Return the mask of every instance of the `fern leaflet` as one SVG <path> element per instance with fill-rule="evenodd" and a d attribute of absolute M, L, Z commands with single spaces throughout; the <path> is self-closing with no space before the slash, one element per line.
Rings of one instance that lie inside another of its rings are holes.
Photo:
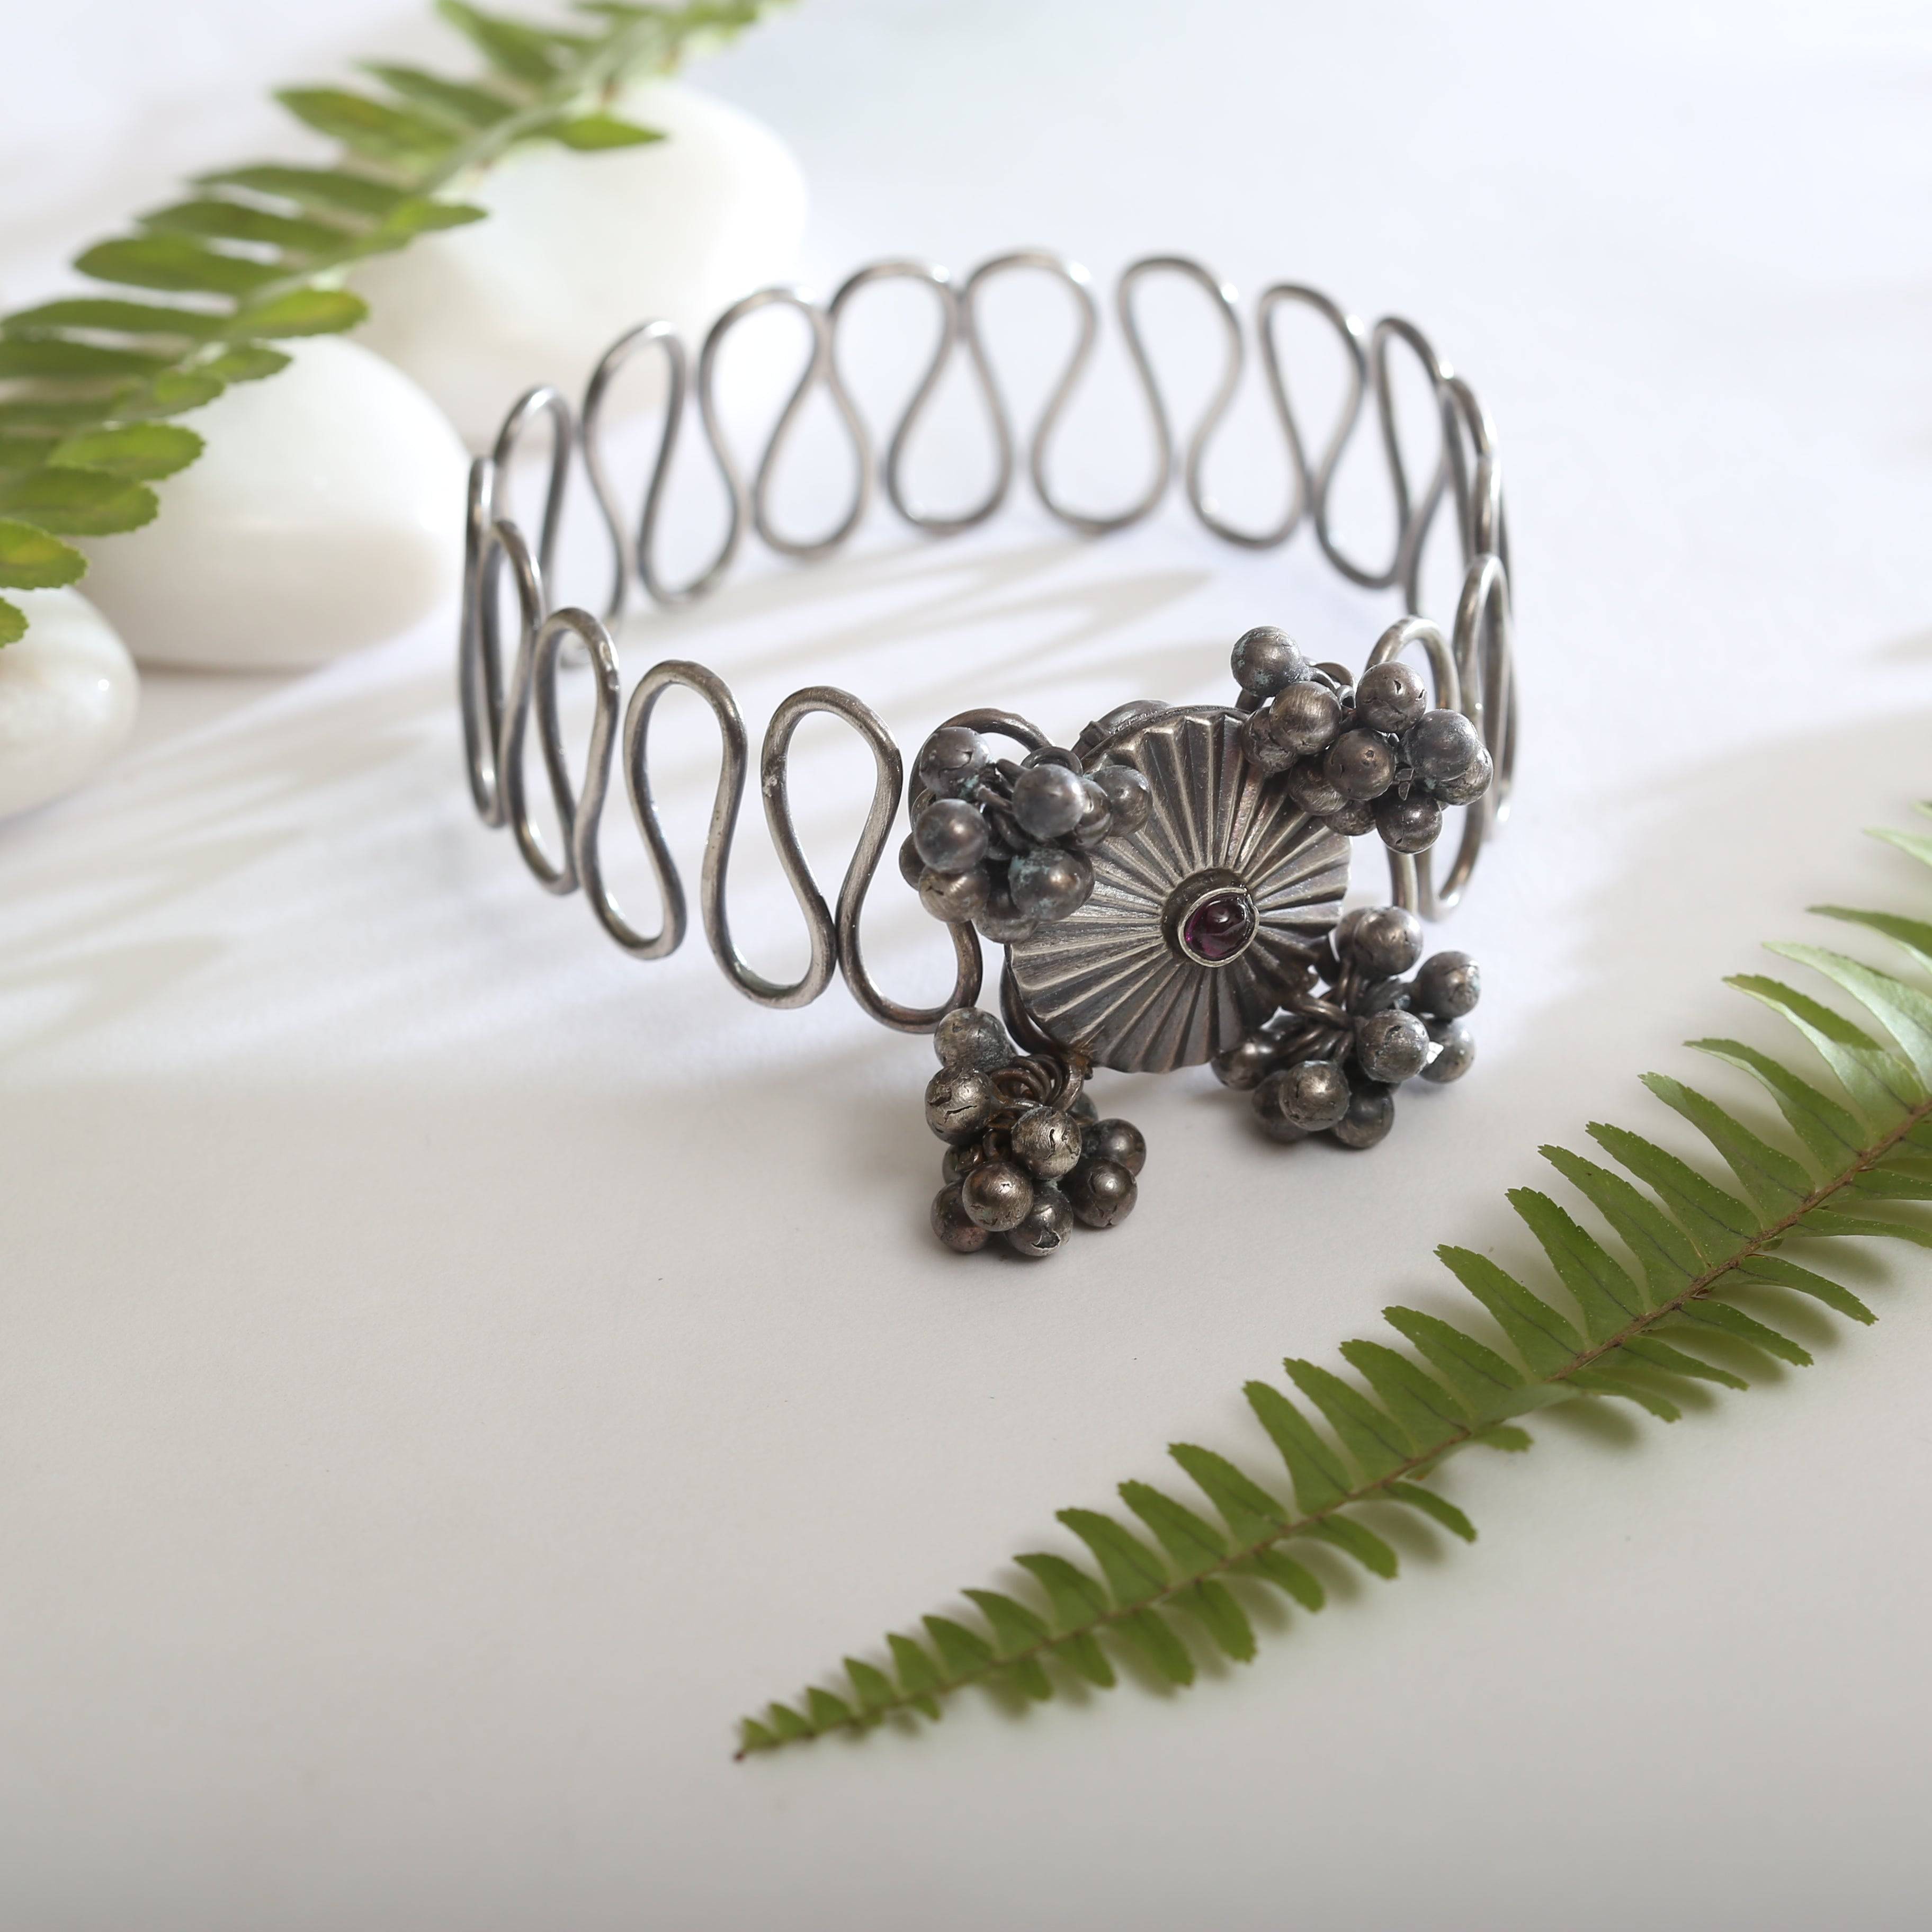
<path fill-rule="evenodd" d="M 578 0 L 584 32 L 526 24 L 453 0 L 438 0 L 437 12 L 483 56 L 484 73 L 456 82 L 411 68 L 374 63 L 365 68 L 381 93 L 328 86 L 284 88 L 277 98 L 296 118 L 340 145 L 331 166 L 243 165 L 202 176 L 189 196 L 140 217 L 136 234 L 95 244 L 74 262 L 92 280 L 140 292 L 140 300 L 86 296 L 56 299 L 0 317 L 0 589 L 52 589 L 76 583 L 86 572 L 85 553 L 64 538 L 128 532 L 153 520 L 160 502 L 149 484 L 192 464 L 204 447 L 198 433 L 166 420 L 209 403 L 231 384 L 273 376 L 290 360 L 272 342 L 352 328 L 368 309 L 341 282 L 357 261 L 403 248 L 421 234 L 482 220 L 484 210 L 450 197 L 452 191 L 517 143 L 548 140 L 585 152 L 635 145 L 662 137 L 607 111 L 617 88 L 640 74 L 669 70 L 694 44 L 728 35 L 755 20 L 770 0 L 696 0 L 666 7 Z M 25 634 L 25 613 L 0 598 L 0 646 Z"/>

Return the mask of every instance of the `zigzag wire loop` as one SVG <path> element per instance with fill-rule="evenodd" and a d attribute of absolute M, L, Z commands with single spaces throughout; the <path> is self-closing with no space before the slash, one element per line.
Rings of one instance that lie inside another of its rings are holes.
<path fill-rule="evenodd" d="M 1174 466 L 1171 432 L 1150 354 L 1145 346 L 1132 307 L 1133 292 L 1144 278 L 1155 273 L 1172 273 L 1200 289 L 1210 299 L 1226 344 L 1221 378 L 1189 437 L 1180 465 L 1185 494 L 1198 520 L 1214 535 L 1239 548 L 1270 548 L 1280 539 L 1273 532 L 1247 533 L 1221 519 L 1204 488 L 1202 472 L 1208 448 L 1216 431 L 1232 407 L 1244 368 L 1246 354 L 1236 290 L 1216 280 L 1201 265 L 1184 257 L 1154 257 L 1136 263 L 1120 278 L 1116 304 L 1120 327 L 1159 428 L 1164 460 L 1155 499 L 1144 506 L 1150 514 L 1171 477 Z"/>
<path fill-rule="evenodd" d="M 1419 577 L 1423 548 L 1435 516 L 1448 490 L 1458 442 L 1459 420 L 1449 384 L 1450 372 L 1418 328 L 1400 318 L 1387 317 L 1376 323 L 1370 339 L 1371 393 L 1397 514 L 1398 536 L 1391 564 L 1380 584 L 1399 586 L 1413 610 L 1420 602 Z M 1439 439 L 1438 458 L 1418 500 L 1415 500 L 1402 446 L 1389 370 L 1389 350 L 1393 343 L 1408 347 L 1432 386 L 1437 406 Z"/>
<path fill-rule="evenodd" d="M 1294 480 L 1294 492 L 1276 540 L 1287 542 L 1306 515 L 1312 520 L 1318 544 L 1333 566 L 1353 581 L 1362 580 L 1340 554 L 1329 532 L 1328 493 L 1333 477 L 1360 417 L 1368 368 L 1363 326 L 1320 291 L 1299 284 L 1280 283 L 1264 290 L 1256 303 L 1254 328 L 1271 402 L 1285 434 Z M 1335 334 L 1343 353 L 1348 386 L 1318 461 L 1311 471 L 1274 326 L 1278 314 L 1292 308 L 1305 308 L 1320 318 Z"/>
<path fill-rule="evenodd" d="M 724 581 L 751 532 L 774 553 L 801 561 L 834 554 L 857 532 L 878 495 L 913 529 L 941 537 L 982 525 L 1006 505 L 1022 465 L 1041 507 L 1079 536 L 1107 536 L 1153 516 L 1178 478 L 1190 514 L 1213 536 L 1250 550 L 1280 548 L 1306 522 L 1322 553 L 1342 578 L 1366 590 L 1396 590 L 1415 611 L 1424 549 L 1439 514 L 1449 505 L 1463 574 L 1451 630 L 1412 614 L 1382 633 L 1372 662 L 1415 650 L 1428 659 L 1437 705 L 1462 709 L 1477 727 L 1496 766 L 1491 791 L 1467 809 L 1454 859 L 1438 885 L 1430 860 L 1389 854 L 1396 902 L 1438 916 L 1460 902 L 1488 837 L 1507 814 L 1516 737 L 1505 520 L 1492 428 L 1474 394 L 1412 323 L 1390 316 L 1367 326 L 1314 288 L 1282 281 L 1264 290 L 1250 315 L 1268 418 L 1281 437 L 1291 478 L 1288 504 L 1272 524 L 1246 530 L 1222 514 L 1204 481 L 1208 456 L 1237 405 L 1249 349 L 1237 292 L 1190 256 L 1151 256 L 1130 264 L 1114 283 L 1112 310 L 1154 444 L 1151 477 L 1123 507 L 1083 511 L 1057 493 L 1048 461 L 1098 350 L 1102 310 L 1086 269 L 1052 252 L 1021 249 L 988 259 L 959 282 L 939 266 L 896 257 L 861 266 L 823 304 L 786 286 L 759 290 L 727 309 L 708 330 L 695 362 L 670 323 L 646 320 L 614 341 L 589 380 L 579 416 L 555 388 L 538 387 L 520 398 L 470 476 L 458 668 L 468 781 L 483 822 L 511 827 L 527 866 L 548 891 L 565 896 L 583 886 L 600 925 L 634 958 L 659 958 L 676 950 L 688 926 L 683 884 L 659 822 L 649 775 L 649 726 L 658 699 L 674 685 L 698 693 L 720 727 L 722 768 L 701 862 L 700 907 L 708 941 L 728 980 L 758 1004 L 808 1004 L 839 971 L 865 1011 L 889 1028 L 927 1032 L 953 1005 L 977 998 L 984 970 L 978 935 L 955 927 L 956 983 L 945 1002 L 928 1008 L 901 1004 L 874 984 L 862 958 L 860 919 L 904 793 L 902 759 L 880 719 L 850 693 L 817 686 L 788 697 L 769 725 L 758 767 L 768 834 L 806 925 L 810 961 L 795 982 L 771 981 L 742 958 L 730 937 L 724 890 L 749 757 L 746 730 L 728 686 L 702 665 L 667 661 L 644 674 L 620 718 L 622 677 L 610 632 L 635 591 L 662 609 L 694 603 Z M 790 745 L 800 722 L 817 712 L 838 716 L 868 746 L 876 767 L 872 802 L 836 899 L 828 906 L 800 847 L 788 793 Z M 932 353 L 882 438 L 874 436 L 841 370 L 840 333 L 869 288 L 908 281 L 932 292 L 940 323 Z M 1076 334 L 1030 428 L 1017 430 L 997 358 L 988 346 L 982 304 L 994 282 L 1017 274 L 1046 275 L 1069 292 Z M 807 359 L 747 471 L 724 431 L 720 358 L 733 333 L 754 313 L 776 307 L 802 315 L 811 334 Z M 905 478 L 911 442 L 949 369 L 958 357 L 992 434 L 994 474 L 981 496 L 954 512 L 918 508 Z M 1212 394 L 1180 438 L 1137 307 L 1145 285 L 1165 276 L 1199 291 L 1215 318 L 1222 346 Z M 814 391 L 822 390 L 854 454 L 851 490 L 820 535 L 794 536 L 777 527 L 771 503 L 777 471 Z M 673 466 L 694 395 L 698 430 L 727 494 L 726 527 L 710 559 L 681 584 L 668 580 L 656 557 Z M 612 385 L 634 357 L 663 357 L 667 402 L 634 526 L 604 440 Z M 580 458 L 612 560 L 602 617 L 548 602 L 574 460 Z M 1339 468 L 1366 420 L 1373 419 L 1395 529 L 1386 563 L 1360 562 L 1338 537 L 1332 499 Z M 641 934 L 616 905 L 602 875 L 600 832 L 620 737 L 626 790 L 664 905 L 658 932 Z M 1312 314 L 1342 350 L 1345 391 L 1320 447 L 1311 454 L 1276 325 L 1291 310 Z M 1397 424 L 1390 361 L 1398 349 L 1412 357 L 1432 395 L 1439 443 L 1426 478 L 1412 472 Z M 560 667 L 588 659 L 596 700 L 582 787 L 572 791 L 557 700 Z M 534 548 L 506 500 L 508 473 L 531 430 L 548 431 L 548 471 Z M 565 849 L 552 858 L 530 819 L 523 764 L 532 718 Z M 506 680 L 500 604 L 506 568 L 515 596 L 518 638 Z"/>
<path fill-rule="evenodd" d="M 903 782 L 901 756 L 883 723 L 868 706 L 836 687 L 808 687 L 785 698 L 774 712 L 761 754 L 760 776 L 770 829 L 782 866 L 813 929 L 813 970 L 781 1004 L 802 1005 L 816 998 L 830 980 L 833 957 L 855 998 L 872 1018 L 897 1030 L 929 1033 L 954 1006 L 976 1000 L 983 964 L 977 935 L 968 925 L 952 926 L 958 962 L 954 986 L 944 1000 L 930 1008 L 908 1007 L 890 999 L 874 986 L 862 962 L 859 928 L 865 899 L 896 818 Z M 789 749 L 798 725 L 814 712 L 836 716 L 859 733 L 874 754 L 876 775 L 874 794 L 866 822 L 839 890 L 836 917 L 828 915 L 796 836 L 788 792 Z"/>
<path fill-rule="evenodd" d="M 592 641 L 592 665 L 596 680 L 596 705 L 574 842 L 578 872 L 599 921 L 623 950 L 640 960 L 666 957 L 681 944 L 688 926 L 688 911 L 680 875 L 663 833 L 650 789 L 646 741 L 652 712 L 663 692 L 676 685 L 693 690 L 710 706 L 720 729 L 721 764 L 711 824 L 728 844 L 742 794 L 746 743 L 742 724 L 728 690 L 713 674 L 696 664 L 668 660 L 640 679 L 622 717 L 625 780 L 632 810 L 652 866 L 663 910 L 662 925 L 655 935 L 642 935 L 624 919 L 609 895 L 602 877 L 598 835 L 622 702 L 622 676 L 608 632 Z"/>
<path fill-rule="evenodd" d="M 501 717 L 500 662 L 494 614 L 485 617 L 486 563 L 494 548 L 493 491 L 495 472 L 492 459 L 481 457 L 472 461 L 468 477 L 465 523 L 465 555 L 459 622 L 458 695 L 464 742 L 466 773 L 477 813 L 486 825 L 494 827 L 502 824 L 494 750 Z"/>
<path fill-rule="evenodd" d="M 875 464 L 868 429 L 844 386 L 836 363 L 832 313 L 790 289 L 772 289 L 746 296 L 715 325 L 700 368 L 700 382 L 707 402 L 713 400 L 716 365 L 713 344 L 723 340 L 723 332 L 764 307 L 782 306 L 794 309 L 807 317 L 813 334 L 812 357 L 776 420 L 757 466 L 750 493 L 753 524 L 766 546 L 778 554 L 800 561 L 828 555 L 842 546 L 863 520 L 873 495 Z M 777 530 L 770 514 L 770 496 L 775 469 L 814 387 L 823 387 L 853 446 L 856 463 L 853 494 L 842 516 L 823 536 L 793 539 Z M 716 406 L 706 411 L 707 423 L 716 421 Z"/>
<path fill-rule="evenodd" d="M 517 666 L 527 663 L 545 617 L 545 597 L 541 566 L 517 524 L 493 514 L 497 475 L 489 458 L 472 464 L 470 487 L 458 668 L 459 695 L 464 730 L 466 762 L 472 797 L 485 824 L 496 828 L 510 822 L 511 791 L 504 748 L 511 728 L 511 708 L 505 697 L 500 596 L 503 568 L 508 566 L 518 608 Z M 523 726 L 514 726 L 519 744 Z"/>
<path fill-rule="evenodd" d="M 952 535 L 974 526 L 997 512 L 1009 486 L 1012 465 L 1010 431 L 982 352 L 970 331 L 969 314 L 946 270 L 935 265 L 896 260 L 872 264 L 853 273 L 835 293 L 829 308 L 835 330 L 855 297 L 868 286 L 889 280 L 912 280 L 931 289 L 939 302 L 941 331 L 932 356 L 899 418 L 887 446 L 883 473 L 887 498 L 902 520 L 931 536 Z M 904 481 L 904 464 L 912 434 L 962 339 L 968 343 L 970 367 L 1000 452 L 994 486 L 980 504 L 950 517 L 922 512 L 914 508 Z"/>
<path fill-rule="evenodd" d="M 656 532 L 685 410 L 690 380 L 688 355 L 673 324 L 656 320 L 634 328 L 617 338 L 602 358 L 587 385 L 580 431 L 584 462 L 613 553 L 612 586 L 602 614 L 608 624 L 620 618 L 634 581 L 641 581 L 650 601 L 666 608 L 695 601 L 720 580 L 736 550 L 743 517 L 742 496 L 729 468 L 722 470 L 730 506 L 726 532 L 712 560 L 681 586 L 670 585 L 656 569 L 653 560 Z M 666 360 L 668 396 L 662 429 L 633 545 L 625 542 L 620 500 L 604 459 L 601 431 L 604 400 L 616 376 L 634 355 L 650 347 L 660 350 Z"/>
<path fill-rule="evenodd" d="M 1088 272 L 1079 265 L 1040 250 L 1018 250 L 993 258 L 976 269 L 967 280 L 963 296 L 970 341 L 975 345 L 990 393 L 1001 398 L 998 411 L 1002 428 L 1003 461 L 994 508 L 1004 502 L 1011 483 L 1010 419 L 985 343 L 978 308 L 982 292 L 998 277 L 1030 270 L 1042 272 L 1060 281 L 1074 298 L 1079 334 L 1027 441 L 1027 468 L 1036 498 L 1050 514 L 1085 536 L 1106 534 L 1132 518 L 1092 519 L 1070 510 L 1056 500 L 1046 472 L 1048 452 L 1094 352 L 1100 325 Z M 1156 410 L 1156 435 L 1162 431 L 1162 419 Z"/>
<path fill-rule="evenodd" d="M 499 431 L 490 458 L 493 476 L 498 488 L 505 485 L 524 440 L 532 429 L 547 422 L 549 442 L 548 470 L 536 559 L 543 579 L 548 582 L 554 574 L 556 551 L 566 506 L 571 465 L 577 446 L 577 430 L 570 404 L 560 391 L 550 386 L 538 386 L 526 392 L 513 405 Z"/>
<path fill-rule="evenodd" d="M 526 623 L 522 628 L 496 759 L 506 814 L 529 868 L 545 890 L 562 896 L 576 890 L 578 881 L 574 856 L 574 827 L 578 813 L 564 748 L 556 686 L 560 656 L 566 641 L 588 646 L 602 628 L 588 614 L 572 608 L 554 612 L 533 629 Z M 554 862 L 544 850 L 541 833 L 530 815 L 526 794 L 524 746 L 532 714 L 535 716 L 542 755 L 563 844 L 563 856 Z"/>

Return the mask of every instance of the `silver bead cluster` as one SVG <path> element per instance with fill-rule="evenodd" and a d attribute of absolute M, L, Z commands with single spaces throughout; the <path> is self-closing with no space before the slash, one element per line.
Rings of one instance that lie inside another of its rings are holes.
<path fill-rule="evenodd" d="M 1076 1057 L 1018 1055 L 998 1018 L 980 1009 L 962 1006 L 946 1015 L 934 1036 L 941 1068 L 926 1090 L 927 1125 L 948 1147 L 942 1164 L 943 1186 L 932 1204 L 931 1225 L 940 1242 L 956 1252 L 976 1252 L 998 1235 L 1011 1250 L 1031 1259 L 1057 1252 L 1078 1222 L 1094 1228 L 1113 1226 L 1132 1210 L 1147 1148 L 1142 1136 L 1126 1120 L 1102 1118 L 1083 1090 L 1085 1065 Z"/>
<path fill-rule="evenodd" d="M 1394 659 L 1372 666 L 1357 679 L 1338 664 L 1311 664 L 1284 632 L 1265 626 L 1246 632 L 1234 646 L 1231 665 L 1243 694 L 1238 707 L 1248 714 L 1242 742 L 1246 758 L 1268 774 L 1285 773 L 1288 790 L 1304 809 L 1340 834 L 1353 837 L 1374 831 L 1397 853 L 1418 854 L 1431 848 L 1440 835 L 1444 806 L 1469 804 L 1487 790 L 1492 777 L 1492 760 L 1474 724 L 1460 711 L 1430 708 L 1423 680 L 1410 665 Z"/>
<path fill-rule="evenodd" d="M 902 872 L 933 916 L 950 923 L 969 920 L 990 941 L 1013 945 L 1032 937 L 1040 922 L 1064 919 L 1085 904 L 1094 878 L 1087 854 L 1110 836 L 1132 833 L 1145 824 L 1152 802 L 1145 779 L 1130 766 L 1107 765 L 1088 775 L 1073 752 L 1052 746 L 1035 750 L 1020 762 L 993 758 L 985 737 L 963 726 L 948 725 L 935 730 L 921 748 L 915 765 L 911 832 L 899 854 Z"/>
<path fill-rule="evenodd" d="M 1394 1122 L 1394 1088 L 1413 1077 L 1442 1084 L 1460 1078 L 1473 1062 L 1475 1042 L 1465 1019 L 1478 1002 L 1480 977 L 1474 962 L 1462 952 L 1444 951 L 1422 959 L 1423 928 L 1413 913 L 1392 906 L 1358 908 L 1342 917 L 1331 940 L 1312 958 L 1304 986 L 1290 994 L 1280 1011 L 1212 1063 L 1216 1076 L 1227 1087 L 1250 1092 L 1257 1120 L 1271 1139 L 1289 1143 L 1325 1132 L 1344 1146 L 1366 1149 L 1384 1138 Z"/>

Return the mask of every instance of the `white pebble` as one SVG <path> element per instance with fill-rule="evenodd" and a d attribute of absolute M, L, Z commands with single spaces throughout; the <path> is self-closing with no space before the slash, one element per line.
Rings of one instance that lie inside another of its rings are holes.
<path fill-rule="evenodd" d="M 510 405 L 530 386 L 554 382 L 577 404 L 591 370 L 616 334 L 648 319 L 670 320 L 694 352 L 716 315 L 741 296 L 794 274 L 806 219 L 804 177 L 788 150 L 764 124 L 724 103 L 674 82 L 655 81 L 626 91 L 613 111 L 669 136 L 650 146 L 586 154 L 538 146 L 512 153 L 462 194 L 491 212 L 486 221 L 424 238 L 398 254 L 371 260 L 352 279 L 373 310 L 358 338 L 391 358 L 434 397 L 475 449 L 487 450 Z M 613 394 L 613 410 L 652 404 L 662 392 L 660 358 L 643 356 Z"/>
<path fill-rule="evenodd" d="M 451 426 L 421 389 L 389 363 L 354 343 L 327 337 L 284 344 L 293 365 L 267 379 L 238 384 L 179 421 L 204 436 L 208 448 L 195 464 L 157 484 L 160 514 L 139 531 L 88 541 L 88 592 L 142 662 L 226 669 L 286 669 L 316 664 L 401 633 L 454 598 L 460 576 L 467 458 Z"/>
<path fill-rule="evenodd" d="M 24 638 L 0 649 L 0 817 L 18 812 L 63 796 L 84 783 L 121 748 L 131 731 L 138 704 L 138 676 L 133 661 L 116 632 L 86 599 L 73 590 L 5 592 L 27 616 L 29 628 Z"/>

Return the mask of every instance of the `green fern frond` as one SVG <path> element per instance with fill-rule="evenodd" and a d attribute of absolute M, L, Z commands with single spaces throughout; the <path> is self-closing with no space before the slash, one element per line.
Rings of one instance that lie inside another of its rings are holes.
<path fill-rule="evenodd" d="M 1632 1132 L 1598 1123 L 1587 1131 L 1610 1166 L 1558 1147 L 1541 1150 L 1577 1198 L 1571 1205 L 1526 1186 L 1508 1198 L 1544 1253 L 1543 1266 L 1513 1273 L 1469 1248 L 1444 1246 L 1439 1257 L 1497 1334 L 1490 1341 L 1425 1311 L 1394 1306 L 1383 1312 L 1395 1339 L 1347 1341 L 1339 1352 L 1359 1382 L 1298 1358 L 1285 1363 L 1286 1387 L 1257 1379 L 1244 1393 L 1280 1467 L 1269 1480 L 1197 1444 L 1171 1444 L 1168 1454 L 1191 1489 L 1177 1494 L 1140 1480 L 1119 1486 L 1125 1516 L 1076 1508 L 1058 1513 L 1090 1561 L 1037 1552 L 1015 1559 L 1041 1589 L 1036 1606 L 990 1589 L 964 1592 L 984 1624 L 928 1616 L 920 1636 L 889 1636 L 890 1666 L 848 1658 L 841 1694 L 818 1688 L 742 1723 L 739 1756 L 916 1713 L 937 1719 L 948 1696 L 979 1684 L 1042 1702 L 1070 1678 L 1106 1689 L 1118 1681 L 1111 1653 L 1130 1657 L 1173 1688 L 1192 1682 L 1204 1649 L 1245 1663 L 1258 1642 L 1244 1592 L 1274 1592 L 1311 1614 L 1326 1600 L 1318 1574 L 1297 1556 L 1318 1543 L 1384 1580 L 1397 1574 L 1397 1552 L 1361 1513 L 1394 1504 L 1468 1542 L 1476 1529 L 1426 1479 L 1470 1444 L 1520 1450 L 1531 1442 L 1516 1419 L 1555 1403 L 1616 1400 L 1674 1420 L 1688 1388 L 1745 1390 L 1750 1360 L 1808 1366 L 1811 1353 L 1775 1324 L 1794 1297 L 1863 1324 L 1873 1311 L 1831 1276 L 1828 1247 L 1790 1259 L 1790 1244 L 1847 1238 L 1932 1246 L 1932 1224 L 1917 1208 L 1932 1198 L 1932 988 L 1833 950 L 1790 944 L 1769 950 L 1820 977 L 1860 1016 L 1755 974 L 1731 982 L 1783 1017 L 1814 1049 L 1820 1066 L 1802 1074 L 1757 1048 L 1724 1038 L 1690 1044 L 1759 1082 L 1782 1114 L 1787 1135 L 1769 1138 L 1716 1100 L 1673 1078 L 1649 1075 L 1643 1084 L 1707 1144 L 1712 1172 Z M 1916 974 L 1932 973 L 1932 922 L 1830 906 L 1822 914 L 1894 941 Z M 1932 866 L 1932 839 L 1887 830 L 1874 835 Z"/>
<path fill-rule="evenodd" d="M 482 220 L 484 212 L 452 194 L 514 145 L 542 140 L 586 152 L 633 146 L 662 137 L 609 112 L 609 100 L 632 78 L 673 69 L 688 52 L 753 23 L 771 0 L 697 0 L 679 7 L 580 3 L 586 31 L 574 34 L 440 0 L 436 11 L 482 56 L 483 74 L 454 81 L 399 64 L 365 64 L 377 92 L 329 86 L 284 88 L 276 97 L 296 118 L 340 146 L 331 166 L 243 165 L 201 176 L 193 195 L 140 218 L 137 233 L 94 244 L 74 264 L 90 279 L 176 300 L 66 298 L 0 316 L 0 589 L 58 588 L 82 577 L 86 555 L 64 538 L 128 532 L 152 520 L 160 505 L 148 484 L 193 463 L 203 447 L 199 434 L 164 421 L 212 400 L 231 384 L 272 376 L 289 361 L 271 342 L 351 329 L 368 314 L 364 302 L 340 285 L 353 265 L 436 230 Z M 0 598 L 0 646 L 23 636 L 27 621 L 19 606 Z"/>

